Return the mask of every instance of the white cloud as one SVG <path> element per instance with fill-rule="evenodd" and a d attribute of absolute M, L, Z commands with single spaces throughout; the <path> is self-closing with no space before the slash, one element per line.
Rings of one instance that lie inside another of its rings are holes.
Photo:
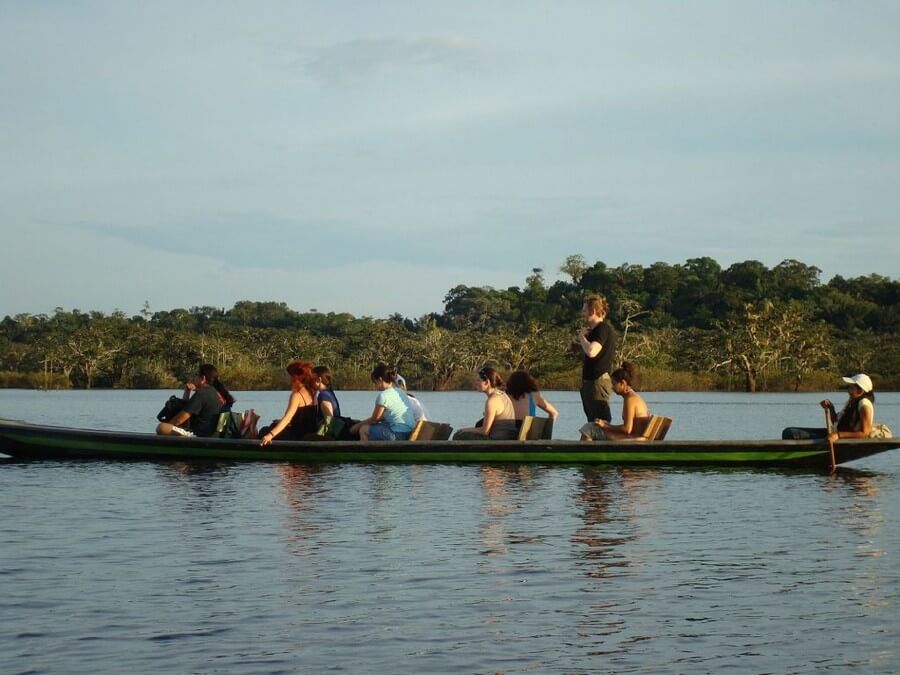
<path fill-rule="evenodd" d="M 472 41 L 462 37 L 437 37 L 358 39 L 318 48 L 306 49 L 307 59 L 303 68 L 312 78 L 326 85 L 348 85 L 373 80 L 381 80 L 397 76 L 412 69 L 442 69 L 471 72 L 484 65 L 482 50 Z"/>

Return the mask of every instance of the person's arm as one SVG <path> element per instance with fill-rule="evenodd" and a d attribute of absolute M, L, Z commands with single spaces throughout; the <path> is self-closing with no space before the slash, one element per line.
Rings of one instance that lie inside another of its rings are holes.
<path fill-rule="evenodd" d="M 558 417 L 559 414 L 555 407 L 547 401 L 543 397 L 539 392 L 536 392 L 532 395 L 537 406 L 546 412 L 551 419 L 555 421 Z"/>
<path fill-rule="evenodd" d="M 861 407 L 860 414 L 861 426 L 862 428 L 860 432 L 862 438 L 868 438 L 872 430 L 874 423 L 874 405 L 866 405 Z"/>
<path fill-rule="evenodd" d="M 856 438 L 867 438 L 871 432 L 873 423 L 873 407 L 870 405 L 860 405 L 859 412 L 860 416 L 861 430 L 857 431 L 836 431 L 831 434 L 830 439 L 832 440 Z"/>
<path fill-rule="evenodd" d="M 319 408 L 321 413 L 323 417 L 334 417 L 334 409 L 332 404 L 330 400 L 324 399 L 319 400 Z"/>
<path fill-rule="evenodd" d="M 363 425 L 371 425 L 376 424 L 382 420 L 385 412 L 385 406 L 376 403 L 372 414 L 367 418 L 356 423 L 351 426 L 350 431 L 352 433 L 358 433 L 360 429 Z"/>
<path fill-rule="evenodd" d="M 292 419 L 302 399 L 301 392 L 292 392 L 286 409 L 284 414 L 277 424 L 266 434 L 261 439 L 260 444 L 263 446 L 270 444 L 288 425 Z"/>
<path fill-rule="evenodd" d="M 407 393 L 410 407 L 417 422 L 421 420 L 427 420 L 427 414 L 424 407 L 418 399 L 410 394 Z"/>
<path fill-rule="evenodd" d="M 607 436 L 610 440 L 644 442 L 648 440 L 646 436 L 642 435 L 633 435 L 636 405 L 630 397 L 625 399 L 623 406 L 623 424 L 619 425 L 611 425 L 602 420 L 595 420 L 595 424 L 604 430 Z"/>
<path fill-rule="evenodd" d="M 828 411 L 829 417 L 833 425 L 837 420 L 837 414 L 834 405 L 829 399 L 825 399 L 820 402 L 821 407 L 827 411 Z"/>
<path fill-rule="evenodd" d="M 485 436 L 489 436 L 495 419 L 502 408 L 502 404 L 500 400 L 501 396 L 492 396 L 487 399 L 485 405 L 483 423 L 481 430 Z"/>
<path fill-rule="evenodd" d="M 621 426 L 621 431 L 630 436 L 633 430 L 633 425 L 635 414 L 636 403 L 633 397 L 631 395 L 625 399 L 623 406 L 623 422 Z"/>
<path fill-rule="evenodd" d="M 631 396 L 624 398 L 622 415 L 624 423 L 615 425 L 607 423 L 602 420 L 595 420 L 595 424 L 606 431 L 616 435 L 629 436 L 633 429 L 635 406 L 634 399 Z"/>
<path fill-rule="evenodd" d="M 193 415 L 197 415 L 202 410 L 202 402 L 201 397 L 197 395 L 196 388 L 192 383 L 187 383 L 185 391 L 195 394 L 187 399 L 184 404 L 182 410 L 168 423 L 180 427 L 188 423 Z"/>
<path fill-rule="evenodd" d="M 385 406 L 378 404 L 376 404 L 370 417 L 362 421 L 362 423 L 369 424 L 377 424 L 383 419 L 385 410 Z"/>
<path fill-rule="evenodd" d="M 583 329 L 579 335 L 579 343 L 584 354 L 589 358 L 594 358 L 600 354 L 603 348 L 602 343 L 590 341 L 587 338 L 588 329 Z"/>
<path fill-rule="evenodd" d="M 497 413 L 496 408 L 492 406 L 492 397 L 488 397 L 485 403 L 482 426 L 480 427 L 470 427 L 462 429 L 458 432 L 469 432 L 487 436 L 489 436 L 490 428 Z"/>
<path fill-rule="evenodd" d="M 192 382 L 186 382 L 182 397 L 182 401 L 188 401 L 196 389 L 196 385 Z"/>
<path fill-rule="evenodd" d="M 172 426 L 180 427 L 189 421 L 191 416 L 189 412 L 182 410 L 175 415 L 169 422 Z"/>

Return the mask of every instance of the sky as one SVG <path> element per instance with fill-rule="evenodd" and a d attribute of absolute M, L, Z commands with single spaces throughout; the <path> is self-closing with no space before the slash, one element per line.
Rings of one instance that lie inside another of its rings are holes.
<path fill-rule="evenodd" d="M 900 2 L 834 1 L 425 2 L 46 2 L 0 1 L 0 315 L 52 313 L 55 308 L 135 312 L 207 305 L 229 308 L 238 300 L 280 301 L 295 309 L 382 316 L 442 311 L 444 294 L 456 285 L 519 287 L 536 266 L 552 284 L 565 257 L 574 254 L 612 266 L 712 257 L 722 265 L 756 259 L 771 267 L 790 257 L 822 269 L 822 280 L 875 273 L 897 278 L 900 226 Z"/>

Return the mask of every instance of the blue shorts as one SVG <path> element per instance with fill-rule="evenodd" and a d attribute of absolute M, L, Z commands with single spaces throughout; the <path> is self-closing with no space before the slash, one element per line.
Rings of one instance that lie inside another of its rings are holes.
<path fill-rule="evenodd" d="M 370 441 L 382 441 L 407 440 L 411 432 L 399 432 L 392 431 L 388 424 L 381 422 L 380 423 L 369 426 L 368 436 Z"/>

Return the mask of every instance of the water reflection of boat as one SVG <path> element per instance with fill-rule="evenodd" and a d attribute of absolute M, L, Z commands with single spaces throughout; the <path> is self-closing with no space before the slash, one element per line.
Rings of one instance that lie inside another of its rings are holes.
<path fill-rule="evenodd" d="M 0 452 L 22 459 L 64 458 L 113 460 L 117 459 L 251 461 L 286 461 L 306 463 L 380 462 L 407 463 L 543 463 L 641 465 L 802 467 L 825 468 L 830 466 L 829 448 L 825 440 L 667 441 L 636 443 L 606 441 L 602 443 L 558 440 L 516 441 L 406 441 L 369 443 L 340 441 L 298 442 L 277 442 L 262 450 L 256 441 L 210 438 L 162 437 L 154 434 L 82 429 L 38 425 L 0 419 Z M 856 460 L 900 447 L 900 438 L 887 439 L 845 439 L 835 444 L 838 464 Z"/>

